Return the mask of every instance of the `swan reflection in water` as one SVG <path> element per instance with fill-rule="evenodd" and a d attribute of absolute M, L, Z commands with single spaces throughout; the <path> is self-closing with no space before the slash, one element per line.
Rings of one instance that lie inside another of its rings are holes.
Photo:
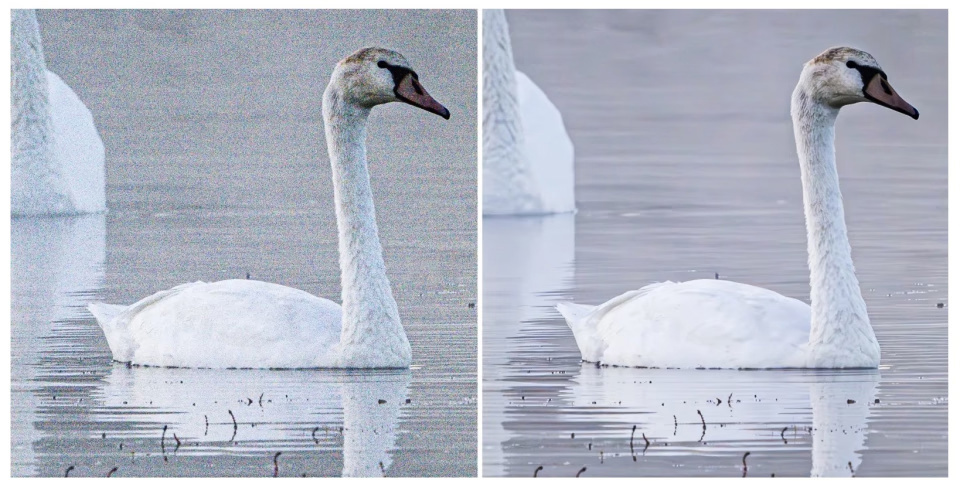
<path fill-rule="evenodd" d="M 528 320 L 541 318 L 554 312 L 553 306 L 573 281 L 575 241 L 575 214 L 570 213 L 536 216 L 523 216 L 483 217 L 484 342 L 489 344 L 483 354 L 484 367 L 494 380 L 500 380 L 503 366 L 510 364 L 512 359 L 523 356 L 524 346 L 513 341 L 521 332 L 521 325 Z M 484 390 L 484 406 L 493 410 L 484 410 L 484 434 L 489 435 L 487 428 L 499 433 L 505 421 L 504 409 L 509 403 L 501 390 Z M 484 445 L 483 459 L 485 466 L 504 464 L 503 451 L 499 444 Z M 505 348 L 491 348 L 502 342 Z M 542 292 L 557 292 L 556 295 Z"/>
<path fill-rule="evenodd" d="M 11 222 L 11 352 L 12 463 L 15 475 L 32 475 L 36 472 L 37 457 L 33 446 L 44 434 L 39 430 L 41 395 L 36 382 L 50 373 L 49 361 L 67 357 L 83 351 L 78 342 L 79 338 L 99 336 L 98 332 L 77 326 L 76 319 L 88 317 L 84 307 L 102 285 L 105 253 L 105 214 L 92 214 L 76 216 L 35 217 L 14 218 Z M 44 386 L 53 387 L 48 381 Z"/>
<path fill-rule="evenodd" d="M 399 418 L 408 397 L 411 374 L 409 370 L 246 370 L 178 369 L 135 367 L 115 363 L 95 399 L 103 406 L 101 418 L 106 421 L 127 421 L 133 411 L 141 424 L 132 433 L 140 432 L 140 436 L 155 436 L 159 428 L 166 426 L 167 452 L 172 452 L 176 444 L 173 435 L 183 444 L 177 451 L 203 454 L 224 453 L 223 445 L 238 444 L 225 450 L 230 452 L 297 451 L 325 447 L 332 450 L 342 445 L 343 461 L 342 476 L 384 476 L 392 462 L 391 452 L 395 449 Z"/>
<path fill-rule="evenodd" d="M 541 292 L 553 292 L 568 288 L 573 279 L 573 270 L 575 238 L 575 215 L 570 213 L 535 216 L 489 217 L 483 218 L 484 273 L 484 285 L 489 286 L 487 295 L 496 295 L 484 301 L 492 301 L 495 308 L 484 314 L 495 316 L 490 323 L 492 328 L 518 325 L 522 320 L 552 312 L 552 300 Z"/>
<path fill-rule="evenodd" d="M 581 408 L 615 407 L 617 411 L 605 412 L 603 416 L 628 428 L 637 425 L 636 435 L 644 434 L 652 442 L 645 454 L 657 453 L 678 455 L 714 452 L 728 452 L 734 447 L 755 453 L 788 449 L 780 441 L 789 440 L 809 441 L 812 458 L 811 476 L 852 476 L 860 465 L 868 431 L 868 421 L 881 376 L 878 370 L 815 371 L 811 370 L 773 370 L 765 371 L 640 369 L 611 367 L 597 368 L 592 364 L 583 364 L 571 382 L 570 405 Z"/>

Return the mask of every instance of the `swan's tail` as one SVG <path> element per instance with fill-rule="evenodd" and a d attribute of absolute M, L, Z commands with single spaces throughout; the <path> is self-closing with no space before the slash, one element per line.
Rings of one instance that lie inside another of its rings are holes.
<path fill-rule="evenodd" d="M 192 287 L 205 284 L 201 282 L 195 282 L 180 285 L 151 295 L 129 306 L 115 305 L 99 303 L 89 304 L 88 309 L 95 317 L 104 333 L 113 356 L 114 360 L 121 362 L 130 362 L 139 347 L 139 343 L 130 329 L 130 323 L 136 315 L 160 301 L 180 293 Z"/>
<path fill-rule="evenodd" d="M 594 312 L 597 307 L 588 305 L 571 303 L 560 303 L 556 307 L 566 321 L 573 333 L 578 347 L 581 353 L 581 358 L 586 361 L 599 361 L 602 350 L 602 341 L 597 335 L 594 322 L 590 322 L 590 314 Z"/>
<path fill-rule="evenodd" d="M 93 303 L 88 305 L 88 309 L 94 316 L 103 331 L 114 359 L 118 361 L 125 362 L 130 361 L 134 350 L 134 340 L 130 337 L 126 327 L 126 322 L 119 322 L 128 306 L 107 304 L 103 303 Z"/>
<path fill-rule="evenodd" d="M 617 308 L 662 287 L 675 284 L 670 281 L 650 284 L 637 290 L 628 291 L 598 306 L 593 306 L 569 303 L 559 303 L 556 308 L 563 316 L 574 335 L 583 360 L 594 362 L 603 362 L 602 358 L 609 345 L 598 330 L 598 324 L 605 315 Z"/>

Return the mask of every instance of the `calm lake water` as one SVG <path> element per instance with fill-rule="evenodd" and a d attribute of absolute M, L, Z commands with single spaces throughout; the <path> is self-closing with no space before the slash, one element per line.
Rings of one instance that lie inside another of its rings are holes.
<path fill-rule="evenodd" d="M 577 215 L 518 219 L 484 218 L 483 476 L 531 476 L 540 465 L 539 476 L 595 476 L 742 476 L 746 451 L 747 476 L 947 476 L 947 311 L 947 254 L 947 19 L 945 11 L 716 12 L 706 11 L 508 11 L 517 66 L 538 83 L 560 109 L 576 148 Z M 844 108 L 837 127 L 837 157 L 850 238 L 861 287 L 882 351 L 881 370 L 816 371 L 643 370 L 582 365 L 573 336 L 553 306 L 560 300 L 594 304 L 655 281 L 719 277 L 758 285 L 809 302 L 806 244 L 798 166 L 789 114 L 790 96 L 805 61 L 834 45 L 851 45 L 873 53 L 899 93 L 921 111 L 919 121 L 871 104 Z"/>
<path fill-rule="evenodd" d="M 208 11 L 40 11 L 38 15 L 49 68 L 61 76 L 91 109 L 107 149 L 107 215 L 12 221 L 12 474 L 16 476 L 64 476 L 103 476 L 116 466 L 115 476 L 274 476 L 283 476 L 395 475 L 466 476 L 477 475 L 477 309 L 476 206 L 476 12 Z M 413 351 L 413 369 L 397 371 L 297 371 L 131 368 L 112 362 L 106 340 L 84 305 L 92 301 L 126 304 L 183 282 L 247 277 L 295 287 L 340 302 L 340 288 L 332 186 L 320 112 L 320 98 L 336 61 L 368 44 L 390 47 L 405 54 L 432 95 L 452 111 L 450 122 L 403 104 L 375 109 L 369 125 L 368 156 L 386 266 Z"/>

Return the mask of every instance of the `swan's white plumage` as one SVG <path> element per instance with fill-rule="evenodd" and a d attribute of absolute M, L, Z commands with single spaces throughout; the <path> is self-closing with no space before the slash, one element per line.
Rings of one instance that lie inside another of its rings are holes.
<path fill-rule="evenodd" d="M 102 327 L 115 360 L 143 365 L 206 368 L 297 368 L 337 366 L 341 321 L 341 307 L 336 303 L 290 287 L 257 281 L 236 279 L 210 283 L 200 282 L 185 284 L 149 296 L 128 307 L 102 304 L 91 305 L 90 309 Z"/>
<path fill-rule="evenodd" d="M 842 105 L 883 98 L 880 103 L 916 118 L 918 113 L 895 94 L 883 75 L 883 93 L 873 92 L 867 98 L 868 84 L 878 84 L 880 67 L 870 54 L 849 48 L 832 48 L 806 64 L 792 97 L 791 108 L 801 173 L 808 242 L 808 262 L 810 270 L 811 305 L 754 286 L 718 280 L 698 280 L 681 283 L 659 283 L 623 294 L 595 308 L 573 304 L 562 304 L 557 307 L 573 331 L 584 360 L 614 365 L 682 368 L 876 368 L 880 361 L 880 348 L 872 328 L 854 270 L 835 161 L 834 136 L 835 121 Z"/>
<path fill-rule="evenodd" d="M 412 360 L 411 348 L 400 320 L 383 260 L 367 166 L 365 144 L 367 119 L 374 105 L 398 101 L 396 89 L 415 80 L 406 60 L 398 53 L 378 48 L 364 48 L 339 62 L 324 93 L 322 110 L 332 170 L 338 229 L 343 306 L 292 288 L 258 281 L 240 280 L 186 284 L 156 293 L 128 307 L 98 304 L 88 306 L 102 327 L 115 359 L 140 365 L 222 368 L 407 368 Z M 415 82 L 422 107 L 447 118 L 450 114 Z"/>
<path fill-rule="evenodd" d="M 721 280 L 704 279 L 678 283 L 671 282 L 655 283 L 638 290 L 627 292 L 595 307 L 561 303 L 558 307 L 574 333 L 583 359 L 611 365 L 636 367 L 691 368 L 733 367 L 770 368 L 785 366 L 801 366 L 805 363 L 804 350 L 809 334 L 810 308 L 805 303 L 759 287 Z"/>
<path fill-rule="evenodd" d="M 483 215 L 515 215 L 561 213 L 575 211 L 574 194 L 574 150 L 559 111 L 542 90 L 524 74 L 516 70 L 513 60 L 508 28 L 503 10 L 484 10 L 484 96 L 483 107 L 484 149 L 483 176 L 484 180 Z"/>
<path fill-rule="evenodd" d="M 93 213 L 105 211 L 104 169 L 105 155 L 104 146 L 95 126 L 91 112 L 68 85 L 46 68 L 37 19 L 34 11 L 14 10 L 12 14 L 11 44 L 12 48 L 11 61 L 12 83 L 11 91 L 12 159 L 11 213 L 15 216 Z"/>
<path fill-rule="evenodd" d="M 54 138 L 52 155 L 54 162 L 59 162 L 66 178 L 65 183 L 72 197 L 74 209 L 77 213 L 102 212 L 106 210 L 105 201 L 105 149 L 94 123 L 92 113 L 68 85 L 52 72 L 47 71 L 51 108 L 51 116 Z"/>
<path fill-rule="evenodd" d="M 533 179 L 539 191 L 543 212 L 562 213 L 575 211 L 574 192 L 574 148 L 571 140 L 566 131 L 561 113 L 540 88 L 522 72 L 517 69 L 516 76 L 522 125 L 526 143 L 525 148 Z"/>

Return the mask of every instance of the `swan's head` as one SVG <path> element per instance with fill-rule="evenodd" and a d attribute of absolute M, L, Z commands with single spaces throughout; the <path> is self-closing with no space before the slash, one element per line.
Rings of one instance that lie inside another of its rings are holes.
<path fill-rule="evenodd" d="M 828 106 L 836 108 L 855 103 L 869 101 L 905 114 L 915 119 L 919 117 L 918 110 L 901 98 L 887 80 L 887 76 L 873 56 L 863 51 L 846 47 L 836 47 L 827 50 L 808 62 L 804 67 L 798 88 L 802 88 L 805 93 L 813 99 Z"/>
<path fill-rule="evenodd" d="M 340 61 L 333 72 L 327 91 L 334 89 L 344 100 L 365 108 L 370 108 L 376 105 L 394 102 L 404 102 L 449 119 L 450 113 L 446 108 L 429 95 L 420 83 L 417 74 L 402 55 L 394 51 L 375 47 L 368 47 L 359 50 Z"/>

